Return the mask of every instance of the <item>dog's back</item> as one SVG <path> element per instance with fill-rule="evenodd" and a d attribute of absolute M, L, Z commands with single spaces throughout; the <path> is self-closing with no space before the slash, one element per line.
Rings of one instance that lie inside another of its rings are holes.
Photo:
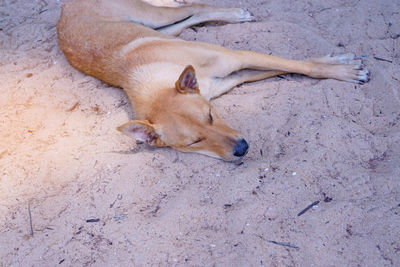
<path fill-rule="evenodd" d="M 64 5 L 60 19 L 57 25 L 59 43 L 60 47 L 70 62 L 72 66 L 85 73 L 100 79 L 109 84 L 122 87 L 123 80 L 126 75 L 127 61 L 124 65 L 125 57 L 121 55 L 124 47 L 129 44 L 140 38 L 149 37 L 167 38 L 168 37 L 152 29 L 137 23 L 130 22 L 131 17 L 126 17 L 126 10 L 120 8 L 116 9 L 112 7 L 113 3 L 111 0 L 107 2 L 91 0 L 74 0 Z"/>

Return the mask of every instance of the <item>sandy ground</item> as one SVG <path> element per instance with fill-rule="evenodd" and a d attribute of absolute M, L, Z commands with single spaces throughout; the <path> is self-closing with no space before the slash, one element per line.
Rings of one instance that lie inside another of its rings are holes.
<path fill-rule="evenodd" d="M 1 0 L 0 8 L 0 266 L 327 266 L 400 266 L 400 2 L 396 0 L 323 1 L 271 0 L 218 1 L 221 6 L 240 6 L 250 9 L 256 16 L 257 22 L 232 25 L 210 26 L 186 30 L 181 38 L 211 42 L 238 49 L 246 49 L 299 59 L 321 56 L 330 53 L 354 52 L 363 59 L 372 73 L 371 81 L 363 86 L 332 80 L 317 80 L 296 75 L 290 75 L 241 86 L 212 102 L 220 114 L 233 127 L 243 132 L 251 143 L 251 148 L 243 165 L 238 166 L 196 154 L 185 154 L 169 149 L 153 149 L 135 142 L 117 132 L 115 128 L 135 116 L 123 92 L 82 74 L 71 67 L 58 48 L 55 27 L 62 3 L 54 0 L 39 1 Z M 299 217 L 298 213 L 315 201 L 321 201 Z"/>

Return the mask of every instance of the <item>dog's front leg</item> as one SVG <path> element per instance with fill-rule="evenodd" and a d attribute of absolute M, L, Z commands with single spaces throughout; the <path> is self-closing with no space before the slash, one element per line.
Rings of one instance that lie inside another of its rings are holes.
<path fill-rule="evenodd" d="M 354 59 L 354 55 L 349 54 L 333 57 L 329 55 L 324 57 L 307 61 L 299 61 L 281 58 L 277 57 L 249 51 L 237 51 L 234 54 L 235 59 L 241 63 L 241 69 L 267 70 L 282 71 L 288 73 L 296 73 L 315 78 L 330 78 L 343 81 L 359 83 L 366 82 L 369 80 L 369 71 L 364 69 L 361 60 Z"/>
<path fill-rule="evenodd" d="M 248 82 L 253 82 L 270 78 L 279 75 L 288 73 L 284 71 L 271 71 L 249 70 L 239 70 L 241 71 L 236 71 L 232 73 L 225 77 L 213 77 L 210 87 L 209 94 L 205 96 L 208 100 L 217 97 L 229 91 L 235 87 L 241 84 Z"/>
<path fill-rule="evenodd" d="M 281 58 L 253 52 L 249 51 L 226 50 L 219 50 L 218 60 L 215 60 L 215 64 L 208 72 L 211 79 L 210 88 L 205 96 L 210 99 L 214 98 L 228 91 L 234 87 L 242 83 L 256 81 L 287 73 L 296 73 L 305 75 L 316 78 L 333 78 L 339 80 L 358 83 L 367 82 L 369 78 L 369 70 L 363 69 L 361 60 L 355 59 L 354 54 L 349 54 L 334 56 L 329 55 L 324 57 L 311 59 L 307 61 L 299 61 Z"/>

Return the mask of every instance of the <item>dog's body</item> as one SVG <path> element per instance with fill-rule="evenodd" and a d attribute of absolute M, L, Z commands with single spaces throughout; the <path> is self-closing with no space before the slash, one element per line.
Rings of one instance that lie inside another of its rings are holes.
<path fill-rule="evenodd" d="M 186 28 L 206 21 L 220 21 L 232 23 L 254 20 L 249 12 L 239 8 L 218 8 L 197 4 L 188 4 L 173 0 L 168 7 L 155 6 L 140 0 L 73 0 L 65 5 L 57 25 L 60 47 L 72 65 L 76 68 L 107 83 L 123 88 L 134 107 L 138 120 L 129 122 L 118 128 L 122 131 L 150 144 L 160 146 L 169 146 L 184 152 L 197 152 L 229 160 L 240 160 L 247 152 L 248 144 L 237 131 L 233 130 L 217 116 L 208 101 L 228 91 L 241 83 L 259 80 L 287 73 L 298 73 L 317 78 L 331 78 L 352 82 L 364 82 L 368 80 L 368 71 L 362 69 L 360 60 L 354 60 L 354 56 L 349 54 L 335 57 L 330 56 L 306 61 L 295 61 L 247 51 L 236 51 L 212 44 L 185 41 L 172 37 L 177 35 Z"/>

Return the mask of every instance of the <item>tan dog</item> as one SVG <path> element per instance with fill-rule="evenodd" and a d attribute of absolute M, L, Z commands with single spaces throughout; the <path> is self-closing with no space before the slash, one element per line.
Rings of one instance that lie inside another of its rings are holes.
<path fill-rule="evenodd" d="M 238 8 L 219 8 L 198 4 L 189 4 L 184 1 L 156 0 L 154 5 L 149 4 L 150 0 L 74 0 L 64 5 L 57 27 L 60 47 L 72 65 L 79 70 L 112 85 L 123 88 L 133 105 L 138 119 L 122 125 L 119 130 L 139 140 L 155 146 L 169 146 L 183 152 L 196 152 L 230 161 L 240 161 L 247 152 L 248 144 L 239 132 L 232 129 L 218 117 L 209 101 L 242 83 L 260 80 L 286 73 L 297 73 L 316 78 L 331 78 L 351 82 L 368 82 L 368 70 L 363 70 L 361 60 L 355 60 L 353 55 L 330 56 L 304 61 L 295 61 L 248 51 L 236 51 L 212 44 L 184 41 L 173 37 L 182 32 L 185 28 L 208 21 L 221 21 L 231 23 L 253 21 L 253 16 L 248 11 Z M 158 6 L 169 1 L 168 7 Z"/>

